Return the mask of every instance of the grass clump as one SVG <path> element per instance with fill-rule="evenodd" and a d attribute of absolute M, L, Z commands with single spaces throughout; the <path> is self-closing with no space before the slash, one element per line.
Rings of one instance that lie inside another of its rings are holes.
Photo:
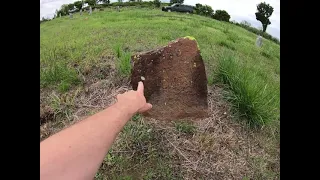
<path fill-rule="evenodd" d="M 236 49 L 232 44 L 227 41 L 222 41 L 217 44 L 220 46 L 225 47 L 229 49 L 234 50 Z"/>
<path fill-rule="evenodd" d="M 176 130 L 183 133 L 192 135 L 193 134 L 194 134 L 196 129 L 193 125 L 188 123 L 189 122 L 176 122 L 175 125 Z"/>
<path fill-rule="evenodd" d="M 119 74 L 122 76 L 126 77 L 130 75 L 131 71 L 131 54 L 132 53 L 123 51 L 120 45 L 117 45 L 114 49 L 116 57 L 117 57 L 116 63 L 116 67 Z"/>
<path fill-rule="evenodd" d="M 257 69 L 250 68 L 244 64 L 237 60 L 231 55 L 228 55 L 223 55 L 220 57 L 218 66 L 217 73 L 218 80 L 225 84 L 227 84 L 230 91 L 227 95 L 227 99 L 232 102 L 235 108 L 240 112 L 240 116 L 245 117 L 248 121 L 248 125 L 255 127 L 260 127 L 271 122 L 279 117 L 279 98 L 280 98 L 278 86 L 273 82 L 263 78 L 260 74 L 262 73 Z"/>
<path fill-rule="evenodd" d="M 63 92 L 69 90 L 72 85 L 76 85 L 80 83 L 80 79 L 79 78 L 76 70 L 72 68 L 68 68 L 67 65 L 61 62 L 54 62 L 52 63 L 46 67 L 42 68 L 40 68 L 40 87 L 54 86 L 57 85 L 59 90 Z"/>

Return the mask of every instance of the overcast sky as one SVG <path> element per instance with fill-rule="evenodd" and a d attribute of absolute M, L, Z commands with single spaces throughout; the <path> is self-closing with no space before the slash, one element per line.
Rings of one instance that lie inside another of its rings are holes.
<path fill-rule="evenodd" d="M 245 20 L 249 22 L 253 26 L 259 28 L 261 27 L 261 23 L 255 19 L 256 6 L 257 4 L 263 1 L 263 0 L 184 0 L 184 4 L 194 5 L 198 3 L 210 5 L 214 10 L 220 9 L 225 10 L 230 14 L 231 18 L 230 20 L 234 20 L 238 22 Z M 272 35 L 280 39 L 280 0 L 264 0 L 267 4 L 268 3 L 274 8 L 274 12 L 270 18 L 271 24 L 267 28 L 267 32 Z M 73 2 L 77 0 L 40 0 L 40 18 L 44 17 L 49 18 L 53 17 L 55 10 L 60 8 L 62 4 L 67 4 Z M 170 0 L 164 0 L 164 2 L 168 2 Z M 111 0 L 112 3 L 115 0 Z"/>

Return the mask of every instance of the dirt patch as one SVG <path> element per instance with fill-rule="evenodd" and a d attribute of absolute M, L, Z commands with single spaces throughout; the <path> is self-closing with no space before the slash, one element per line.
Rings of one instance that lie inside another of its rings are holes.
<path fill-rule="evenodd" d="M 180 168 L 183 179 L 211 179 L 215 180 L 226 179 L 279 179 L 278 173 L 280 172 L 280 152 L 274 152 L 279 147 L 267 147 L 271 144 L 275 144 L 270 137 L 265 136 L 262 132 L 254 132 L 244 127 L 244 124 L 234 121 L 234 115 L 231 111 L 231 106 L 223 100 L 223 88 L 215 84 L 213 87 L 208 88 L 208 109 L 210 116 L 196 121 L 190 121 L 196 128 L 195 132 L 193 136 L 184 136 L 166 122 L 149 117 L 147 122 L 153 125 L 153 131 L 158 132 L 163 132 L 160 139 L 158 139 L 158 143 L 163 143 L 162 147 L 168 149 L 168 154 L 179 156 L 179 164 L 175 162 Z"/>
<path fill-rule="evenodd" d="M 196 118 L 207 117 L 207 81 L 204 64 L 196 41 L 188 38 L 181 38 L 159 49 L 139 54 L 132 56 L 133 66 L 131 80 L 132 88 L 136 91 L 138 82 L 142 80 L 144 81 L 145 89 L 145 98 L 153 105 L 153 109 L 144 114 L 144 115 L 163 120 L 173 120 L 191 117 Z"/>
<path fill-rule="evenodd" d="M 47 122 L 54 120 L 54 111 L 48 106 L 40 105 L 40 125 Z"/>

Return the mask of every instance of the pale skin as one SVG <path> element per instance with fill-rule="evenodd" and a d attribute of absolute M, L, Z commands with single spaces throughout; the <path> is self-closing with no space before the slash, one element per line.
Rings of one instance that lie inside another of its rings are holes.
<path fill-rule="evenodd" d="M 104 158 L 116 137 L 126 123 L 134 114 L 144 112 L 152 108 L 151 104 L 146 102 L 144 95 L 144 87 L 142 82 L 139 82 L 137 91 L 133 91 L 133 90 L 117 95 L 117 102 L 113 105 L 98 113 L 93 115 L 82 121 L 51 136 L 40 143 L 40 179 L 47 180 L 68 180 L 72 179 L 77 180 L 92 180 L 99 168 Z"/>

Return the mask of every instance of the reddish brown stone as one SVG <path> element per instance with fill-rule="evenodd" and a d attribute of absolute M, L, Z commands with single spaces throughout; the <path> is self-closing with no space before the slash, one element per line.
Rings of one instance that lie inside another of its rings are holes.
<path fill-rule="evenodd" d="M 131 57 L 133 64 L 131 79 L 131 83 L 134 90 L 136 90 L 139 81 L 144 81 L 144 89 L 146 100 L 153 105 L 153 109 L 144 114 L 144 115 L 163 120 L 173 120 L 190 117 L 198 118 L 207 116 L 207 81 L 204 64 L 196 41 L 188 38 L 180 38 L 175 41 L 171 42 L 166 46 L 152 51 L 137 54 Z"/>

